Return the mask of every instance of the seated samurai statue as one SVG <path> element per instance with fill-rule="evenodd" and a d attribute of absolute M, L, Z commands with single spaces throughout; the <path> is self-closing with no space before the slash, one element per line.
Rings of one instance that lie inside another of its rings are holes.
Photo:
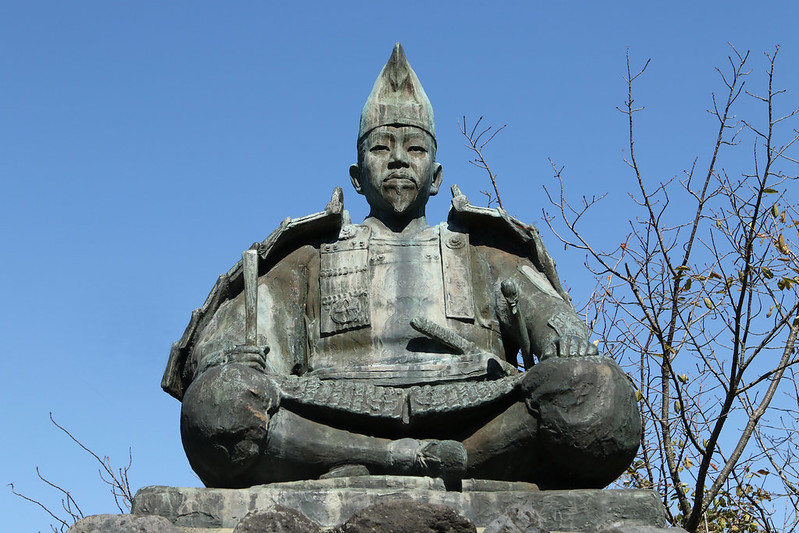
<path fill-rule="evenodd" d="M 507 215 L 505 211 L 472 206 L 455 185 L 448 222 L 432 227 L 424 219 L 427 200 L 440 190 L 443 166 L 436 162 L 436 139 L 431 104 L 398 43 L 376 82 L 361 114 L 357 162 L 348 171 L 355 190 L 366 198 L 371 212 L 361 224 L 351 223 L 338 187 L 323 213 L 283 221 L 275 232 L 243 254 L 243 259 L 219 279 L 202 308 L 195 311 L 182 338 L 173 347 L 161 387 L 182 401 L 181 436 L 190 465 L 208 487 L 238 488 L 267 483 L 358 475 L 428 476 L 442 479 L 450 490 L 468 478 L 532 482 L 543 488 L 599 488 L 608 485 L 629 466 L 639 446 L 641 423 L 633 388 L 614 360 L 599 355 L 561 282 L 536 229 Z"/>

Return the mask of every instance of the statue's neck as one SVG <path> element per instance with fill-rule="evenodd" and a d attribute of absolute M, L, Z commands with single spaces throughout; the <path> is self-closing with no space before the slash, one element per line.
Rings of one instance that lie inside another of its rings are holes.
<path fill-rule="evenodd" d="M 371 215 L 364 220 L 364 224 L 368 226 L 371 230 L 373 235 L 385 238 L 411 238 L 429 228 L 424 215 L 406 220 L 401 220 L 395 219 L 387 220 Z"/>

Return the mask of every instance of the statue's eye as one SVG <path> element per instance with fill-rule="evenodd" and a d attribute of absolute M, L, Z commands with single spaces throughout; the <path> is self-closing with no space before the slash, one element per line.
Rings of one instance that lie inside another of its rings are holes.
<path fill-rule="evenodd" d="M 370 152 L 379 152 L 388 151 L 390 150 L 388 146 L 386 145 L 381 145 L 377 144 L 379 145 L 375 145 L 370 148 Z"/>
<path fill-rule="evenodd" d="M 408 148 L 408 152 L 426 153 L 427 149 L 423 146 L 413 145 Z"/>

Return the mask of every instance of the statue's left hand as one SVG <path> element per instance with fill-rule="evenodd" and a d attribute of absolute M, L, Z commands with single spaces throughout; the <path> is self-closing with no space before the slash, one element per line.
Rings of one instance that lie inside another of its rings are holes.
<path fill-rule="evenodd" d="M 564 357 L 589 356 L 598 354 L 597 346 L 590 342 L 588 330 L 576 316 L 565 312 L 559 312 L 552 316 L 548 322 L 553 334 L 543 355 L 542 359 L 554 356 Z"/>
<path fill-rule="evenodd" d="M 571 334 L 559 336 L 554 343 L 554 353 L 551 355 L 556 355 L 560 357 L 566 357 L 587 356 L 598 355 L 598 351 L 597 346 L 592 343 L 584 336 Z"/>

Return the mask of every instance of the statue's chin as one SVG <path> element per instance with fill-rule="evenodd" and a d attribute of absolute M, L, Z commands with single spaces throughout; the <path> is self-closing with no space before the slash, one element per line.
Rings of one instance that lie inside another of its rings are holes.
<path fill-rule="evenodd" d="M 389 203 L 392 208 L 395 215 L 401 215 L 406 213 L 411 206 L 413 199 L 401 199 L 397 201 L 390 201 Z"/>
<path fill-rule="evenodd" d="M 393 187 L 389 188 L 385 188 L 383 197 L 393 211 L 394 214 L 399 215 L 406 213 L 413 204 L 417 197 L 418 193 L 418 189 L 415 187 Z"/>

